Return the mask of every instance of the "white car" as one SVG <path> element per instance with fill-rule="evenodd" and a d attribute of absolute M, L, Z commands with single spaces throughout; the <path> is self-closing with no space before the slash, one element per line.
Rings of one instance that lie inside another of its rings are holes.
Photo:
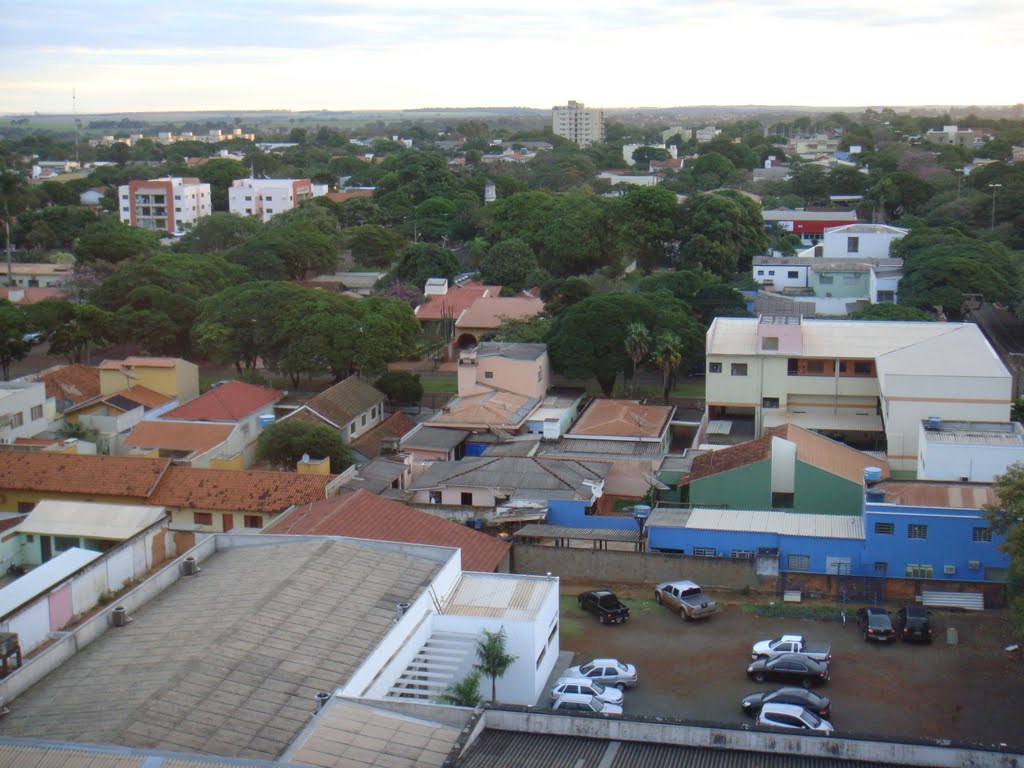
<path fill-rule="evenodd" d="M 580 666 L 568 668 L 565 672 L 564 677 L 579 678 L 586 678 L 597 681 L 606 686 L 613 686 L 621 690 L 637 685 L 637 676 L 636 669 L 633 665 L 623 663 L 615 659 L 595 659 Z"/>
<path fill-rule="evenodd" d="M 619 715 L 623 713 L 622 707 L 602 701 L 595 696 L 584 694 L 566 694 L 557 698 L 552 705 L 552 710 L 570 712 L 586 712 Z"/>
<path fill-rule="evenodd" d="M 617 688 L 605 686 L 596 681 L 585 678 L 571 678 L 563 677 L 558 680 L 551 691 L 551 699 L 556 699 L 566 694 L 585 694 L 597 697 L 601 701 L 611 704 L 621 706 L 624 698 L 623 692 Z"/>
<path fill-rule="evenodd" d="M 817 715 L 800 706 L 788 704 L 769 703 L 764 705 L 758 714 L 756 722 L 759 726 L 830 733 L 834 730 L 831 724 Z"/>

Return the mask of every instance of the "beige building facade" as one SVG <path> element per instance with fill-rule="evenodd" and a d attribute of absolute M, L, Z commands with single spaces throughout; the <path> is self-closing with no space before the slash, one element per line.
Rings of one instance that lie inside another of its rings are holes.
<path fill-rule="evenodd" d="M 552 126 L 554 134 L 571 140 L 581 147 L 585 147 L 604 142 L 605 138 L 604 111 L 596 108 L 586 108 L 583 103 L 570 100 L 566 106 L 555 106 L 552 110 Z"/>

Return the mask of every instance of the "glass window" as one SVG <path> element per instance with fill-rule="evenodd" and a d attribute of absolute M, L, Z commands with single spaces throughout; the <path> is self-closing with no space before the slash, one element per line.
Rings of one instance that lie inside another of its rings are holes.
<path fill-rule="evenodd" d="M 908 524 L 908 539 L 927 539 L 928 535 L 928 526 L 924 524 Z"/>
<path fill-rule="evenodd" d="M 442 503 L 442 495 L 441 491 L 429 491 L 429 502 L 433 504 L 438 504 Z"/>
<path fill-rule="evenodd" d="M 787 277 L 792 279 L 793 278 L 798 278 L 799 274 L 797 270 L 791 270 L 787 272 Z"/>
<path fill-rule="evenodd" d="M 709 365 L 709 373 L 722 373 L 722 362 L 710 362 Z"/>
<path fill-rule="evenodd" d="M 874 525 L 874 533 L 882 535 L 890 535 L 894 534 L 894 523 L 888 522 L 876 522 Z"/>
<path fill-rule="evenodd" d="M 906 576 L 909 578 L 933 578 L 933 566 L 929 564 L 914 564 L 908 563 L 906 566 Z"/>
<path fill-rule="evenodd" d="M 472 492 L 461 492 L 461 505 L 473 505 L 473 496 Z"/>
<path fill-rule="evenodd" d="M 361 417 L 361 426 L 365 426 L 367 421 L 367 416 L 368 415 L 364 414 Z"/>
<path fill-rule="evenodd" d="M 754 559 L 755 555 L 754 551 L 748 550 L 732 550 L 731 557 L 735 559 Z"/>
<path fill-rule="evenodd" d="M 992 530 L 988 527 L 974 527 L 972 533 L 972 540 L 975 542 L 992 542 Z"/>
<path fill-rule="evenodd" d="M 194 512 L 193 515 L 193 522 L 197 525 L 212 525 L 213 521 L 212 513 Z"/>
<path fill-rule="evenodd" d="M 11 427 L 15 428 L 23 426 L 24 422 L 23 414 L 20 412 L 16 412 L 18 413 L 11 414 Z"/>
<path fill-rule="evenodd" d="M 243 515 L 243 522 L 245 528 L 262 528 L 262 517 L 259 515 Z"/>
<path fill-rule="evenodd" d="M 746 376 L 747 374 L 748 365 L 743 363 L 732 363 L 731 366 L 731 376 Z"/>
<path fill-rule="evenodd" d="M 834 279 L 832 275 L 819 275 L 819 284 L 824 285 L 831 285 L 834 283 Z"/>
<path fill-rule="evenodd" d="M 717 554 L 717 550 L 714 548 L 702 547 L 694 547 L 693 552 L 694 556 L 709 557 L 715 557 Z"/>
<path fill-rule="evenodd" d="M 855 361 L 853 365 L 855 375 L 872 375 L 873 373 L 872 363 L 869 361 Z"/>
<path fill-rule="evenodd" d="M 859 237 L 847 237 L 847 253 L 859 253 Z"/>
<path fill-rule="evenodd" d="M 779 398 L 765 397 L 762 401 L 762 407 L 768 409 L 775 409 L 779 408 L 780 403 Z"/>
<path fill-rule="evenodd" d="M 779 337 L 763 337 L 761 345 L 762 350 L 771 351 L 777 351 L 779 348 Z"/>
<path fill-rule="evenodd" d="M 487 379 L 493 379 L 494 375 L 493 371 L 486 371 L 484 374 L 484 378 Z"/>
<path fill-rule="evenodd" d="M 794 505 L 794 493 L 772 492 L 772 508 L 781 509 L 792 509 Z"/>
<path fill-rule="evenodd" d="M 37 420 L 43 417 L 43 405 L 32 406 L 30 415 L 32 421 Z"/>
<path fill-rule="evenodd" d="M 802 571 L 806 572 L 810 570 L 810 558 L 806 555 L 789 555 L 787 559 L 788 561 L 788 570 L 793 571 Z"/>

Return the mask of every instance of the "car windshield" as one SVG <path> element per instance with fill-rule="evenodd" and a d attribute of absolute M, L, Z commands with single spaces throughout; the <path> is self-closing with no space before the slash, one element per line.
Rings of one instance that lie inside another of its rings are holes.
<path fill-rule="evenodd" d="M 891 628 L 891 622 L 888 616 L 884 614 L 871 614 L 869 618 L 869 625 L 873 627 L 882 628 Z"/>
<path fill-rule="evenodd" d="M 680 589 L 680 597 L 685 597 L 701 595 L 702 593 L 701 589 L 697 587 L 694 588 Z"/>
<path fill-rule="evenodd" d="M 812 727 L 816 727 L 820 725 L 822 721 L 818 716 L 808 710 L 804 710 L 802 717 L 802 719 Z"/>
<path fill-rule="evenodd" d="M 593 680 L 590 685 L 595 694 L 601 695 L 605 691 L 605 687 L 601 684 Z"/>

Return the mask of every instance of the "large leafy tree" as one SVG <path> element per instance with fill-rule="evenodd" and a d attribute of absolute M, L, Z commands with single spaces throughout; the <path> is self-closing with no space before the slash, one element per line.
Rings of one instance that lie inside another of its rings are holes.
<path fill-rule="evenodd" d="M 439 277 L 451 280 L 458 273 L 459 265 L 455 256 L 451 251 L 431 243 L 417 243 L 407 247 L 400 252 L 398 262 L 392 274 L 393 279 L 421 288 L 429 278 Z"/>
<path fill-rule="evenodd" d="M 680 233 L 683 261 L 686 268 L 708 270 L 729 280 L 738 272 L 749 272 L 753 255 L 764 252 L 768 245 L 759 206 L 752 200 L 737 192 L 726 190 L 712 193 L 688 196 L 682 207 Z"/>
<path fill-rule="evenodd" d="M 1011 564 L 1007 587 L 1010 594 L 1012 614 L 1018 633 L 1024 636 L 1024 463 L 1018 462 L 1007 468 L 1005 473 L 996 477 L 994 487 L 998 499 L 997 503 L 984 507 L 983 512 L 996 533 L 1004 536 L 1004 542 L 1000 547 L 1011 556 Z"/>
<path fill-rule="evenodd" d="M 16 229 L 11 235 L 18 246 L 33 247 L 33 234 L 44 228 L 53 239 L 52 247 L 63 248 L 72 248 L 76 240 L 86 229 L 90 225 L 96 223 L 97 215 L 92 209 L 76 205 L 56 205 L 27 212 L 19 217 Z"/>
<path fill-rule="evenodd" d="M 70 363 L 80 363 L 87 359 L 91 349 L 104 347 L 118 339 L 118 328 L 113 314 L 89 304 L 78 304 L 57 300 L 46 300 L 30 307 L 26 311 L 31 328 L 43 334 L 49 345 L 48 354 L 63 357 Z"/>
<path fill-rule="evenodd" d="M 480 265 L 482 278 L 486 283 L 505 286 L 518 290 L 525 287 L 527 279 L 538 267 L 536 256 L 525 242 L 515 237 L 492 245 Z"/>
<path fill-rule="evenodd" d="M 621 261 L 620 239 L 609 201 L 591 194 L 575 192 L 558 198 L 548 217 L 540 234 L 541 246 L 538 252 L 539 265 L 555 276 L 563 276 L 587 274 L 601 267 L 613 265 Z"/>
<path fill-rule="evenodd" d="M 389 268 L 396 259 L 398 247 L 403 243 L 402 238 L 387 228 L 374 224 L 364 224 L 346 228 L 343 232 L 344 240 L 351 252 L 353 258 L 357 264 L 384 269 Z"/>
<path fill-rule="evenodd" d="M 123 224 L 109 217 L 86 227 L 75 243 L 74 253 L 79 262 L 117 264 L 126 260 L 154 253 L 159 247 L 159 235 L 154 232 Z"/>
<path fill-rule="evenodd" d="M 24 338 L 28 330 L 28 322 L 23 312 L 16 306 L 4 298 L 0 302 L 0 371 L 5 382 L 10 379 L 10 367 L 13 362 L 23 359 L 27 355 L 31 345 Z"/>
<path fill-rule="evenodd" d="M 225 251 L 243 244 L 260 231 L 262 225 L 257 219 L 228 213 L 214 213 L 200 219 L 185 236 L 175 244 L 176 250 L 187 253 L 212 253 Z"/>
<path fill-rule="evenodd" d="M 538 253 L 544 246 L 543 232 L 556 204 L 556 198 L 547 192 L 537 191 L 515 193 L 507 197 L 501 197 L 485 209 L 485 236 L 491 243 L 512 238 L 520 239 L 528 245 L 534 253 Z"/>
<path fill-rule="evenodd" d="M 330 458 L 331 471 L 338 474 L 355 462 L 351 451 L 344 443 L 338 431 L 324 424 L 303 421 L 298 419 L 287 419 L 271 425 L 260 434 L 257 443 L 257 457 L 281 468 L 292 468 L 306 455 L 316 459 Z"/>
<path fill-rule="evenodd" d="M 665 244 L 675 239 L 677 222 L 680 216 L 680 208 L 675 193 L 660 187 L 644 187 L 632 190 L 623 197 L 620 214 L 629 233 L 622 241 L 630 246 L 640 268 L 647 270 L 661 266 L 665 259 Z"/>

